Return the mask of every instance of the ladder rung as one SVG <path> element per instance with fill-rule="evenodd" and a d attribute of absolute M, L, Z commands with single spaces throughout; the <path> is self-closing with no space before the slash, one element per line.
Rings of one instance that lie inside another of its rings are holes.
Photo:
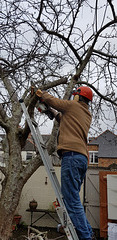
<path fill-rule="evenodd" d="M 35 127 L 38 127 L 38 123 L 33 119 L 31 119 L 32 123 Z"/>
<path fill-rule="evenodd" d="M 42 148 L 47 149 L 47 146 L 44 144 L 40 142 Z"/>
<path fill-rule="evenodd" d="M 63 211 L 63 217 L 64 227 L 68 226 L 67 225 L 67 216 L 65 211 Z"/>
<path fill-rule="evenodd" d="M 51 169 L 49 170 L 53 173 L 55 173 L 55 169 Z"/>
<path fill-rule="evenodd" d="M 62 208 L 64 207 L 61 207 L 57 206 L 56 209 L 57 212 L 60 217 L 63 221 L 63 227 L 66 227 L 68 223 L 69 225 L 70 223 L 70 222 L 68 218 L 67 219 L 67 215 L 64 209 Z"/>

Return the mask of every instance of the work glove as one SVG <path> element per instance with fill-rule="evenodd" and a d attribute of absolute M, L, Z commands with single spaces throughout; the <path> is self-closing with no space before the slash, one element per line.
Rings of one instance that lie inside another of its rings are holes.
<path fill-rule="evenodd" d="M 39 88 L 36 92 L 36 94 L 40 99 L 42 97 L 42 93 L 43 93 Z"/>
<path fill-rule="evenodd" d="M 45 113 L 51 120 L 53 120 L 55 116 L 54 117 L 54 113 L 53 110 L 47 105 L 48 104 L 44 102 L 42 98 L 42 93 L 43 93 L 39 88 L 36 92 L 37 97 L 38 95 L 39 101 L 39 105 L 38 109 L 41 113 Z"/>

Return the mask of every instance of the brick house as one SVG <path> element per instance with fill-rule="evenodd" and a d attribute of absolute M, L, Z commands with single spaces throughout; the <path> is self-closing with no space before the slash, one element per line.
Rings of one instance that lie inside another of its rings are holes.
<path fill-rule="evenodd" d="M 107 167 L 112 164 L 114 163 L 117 164 L 117 135 L 114 134 L 108 130 L 102 133 L 102 134 L 95 138 L 89 139 L 88 147 L 89 155 L 89 163 L 90 167 L 92 164 L 93 166 L 96 165 L 99 167 Z"/>
<path fill-rule="evenodd" d="M 117 179 L 117 135 L 108 130 L 107 130 L 95 138 L 90 138 L 88 144 L 89 157 L 89 161 L 87 173 L 85 183 L 85 187 L 84 204 L 86 212 L 87 217 L 92 227 L 97 230 L 100 230 L 100 237 L 106 238 L 108 234 L 108 224 L 114 222 L 112 223 L 117 223 L 117 208 L 115 202 L 117 198 L 117 183 L 116 185 Z M 111 180 L 115 181 L 112 184 Z"/>

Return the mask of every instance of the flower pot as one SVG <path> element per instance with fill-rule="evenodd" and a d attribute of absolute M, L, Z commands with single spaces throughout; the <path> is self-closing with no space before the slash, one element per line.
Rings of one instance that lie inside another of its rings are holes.
<path fill-rule="evenodd" d="M 33 200 L 29 202 L 29 206 L 31 210 L 35 210 L 36 209 L 38 205 L 36 201 L 34 200 Z"/>
<path fill-rule="evenodd" d="M 16 225 L 20 223 L 21 215 L 15 215 L 13 220 Z"/>

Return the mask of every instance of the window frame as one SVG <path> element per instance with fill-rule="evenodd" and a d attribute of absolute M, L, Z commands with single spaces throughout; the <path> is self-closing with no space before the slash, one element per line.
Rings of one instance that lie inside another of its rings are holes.
<path fill-rule="evenodd" d="M 33 156 L 33 152 L 27 151 L 26 154 L 26 161 L 28 161 L 32 160 Z M 31 158 L 29 156 L 30 154 Z M 27 157 L 28 157 L 28 158 L 27 159 Z"/>
<path fill-rule="evenodd" d="M 95 154 L 99 155 L 98 154 L 98 151 L 89 151 L 89 164 L 96 164 L 97 166 L 98 162 L 95 162 Z M 93 158 L 93 162 L 91 162 L 91 159 L 90 154 L 92 154 Z"/>

